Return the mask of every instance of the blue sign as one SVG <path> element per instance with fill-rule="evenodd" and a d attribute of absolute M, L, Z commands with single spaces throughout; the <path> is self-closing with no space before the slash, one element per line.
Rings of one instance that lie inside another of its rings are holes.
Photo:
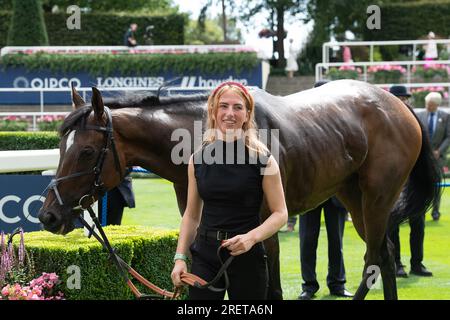
<path fill-rule="evenodd" d="M 18 227 L 22 227 L 26 231 L 34 231 L 41 230 L 41 225 L 38 219 L 38 212 L 46 198 L 43 193 L 53 177 L 51 176 L 29 175 L 0 175 L 0 230 L 6 233 L 10 233 Z"/>
<path fill-rule="evenodd" d="M 55 176 L 27 175 L 0 175 L 0 232 L 9 233 L 13 232 L 16 228 L 21 227 L 25 232 L 43 230 L 42 226 L 38 218 L 39 211 L 45 201 L 46 189 L 51 180 Z M 99 220 L 102 226 L 106 225 L 107 209 L 107 198 L 105 195 L 98 203 Z M 80 222 L 76 220 L 75 227 L 82 227 Z"/>
<path fill-rule="evenodd" d="M 19 88 L 52 89 L 69 88 L 72 82 L 78 87 L 100 87 L 105 96 L 117 95 L 117 91 L 108 91 L 107 88 L 119 87 L 152 88 L 157 88 L 165 82 L 177 78 L 179 78 L 171 84 L 171 87 L 194 87 L 200 89 L 207 87 L 214 87 L 225 81 L 234 81 L 239 82 L 245 85 L 262 87 L 262 63 L 256 67 L 237 73 L 231 70 L 221 74 L 203 74 L 196 72 L 182 75 L 169 72 L 156 76 L 125 76 L 118 74 L 111 76 L 91 75 L 87 73 L 55 73 L 47 70 L 33 71 L 28 71 L 22 67 L 17 68 L 11 67 L 0 69 L 0 88 Z M 40 104 L 40 91 L 34 92 L 0 92 L 0 104 Z M 71 104 L 70 92 L 53 92 L 47 91 L 43 93 L 44 104 Z M 171 91 L 177 91 L 171 88 Z"/>

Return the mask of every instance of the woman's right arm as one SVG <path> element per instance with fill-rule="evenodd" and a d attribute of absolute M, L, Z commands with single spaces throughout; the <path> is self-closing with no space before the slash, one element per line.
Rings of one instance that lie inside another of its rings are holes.
<path fill-rule="evenodd" d="M 188 190 L 187 205 L 181 223 L 177 248 L 176 253 L 187 256 L 189 253 L 189 248 L 195 239 L 196 231 L 200 222 L 203 203 L 199 195 L 197 188 L 197 184 L 194 172 L 193 156 L 191 156 L 188 166 Z M 175 265 L 171 275 L 174 285 L 178 287 L 182 286 L 180 275 L 185 272 L 187 272 L 187 268 L 186 261 L 180 259 L 175 261 Z"/>

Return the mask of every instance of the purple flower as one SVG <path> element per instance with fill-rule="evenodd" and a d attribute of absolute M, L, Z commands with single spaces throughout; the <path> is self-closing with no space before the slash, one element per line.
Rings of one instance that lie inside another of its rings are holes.
<path fill-rule="evenodd" d="M 24 240 L 24 236 L 23 229 L 21 229 L 20 232 L 20 243 L 18 253 L 18 261 L 20 266 L 23 266 L 24 262 L 25 254 Z"/>
<path fill-rule="evenodd" d="M 1 250 L 0 251 L 0 255 L 3 255 L 6 250 L 5 235 L 3 231 L 1 233 L 1 242 L 0 246 Z"/>

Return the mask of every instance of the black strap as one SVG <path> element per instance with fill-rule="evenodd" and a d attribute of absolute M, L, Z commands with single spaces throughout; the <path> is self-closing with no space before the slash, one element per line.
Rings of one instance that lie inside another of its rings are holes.
<path fill-rule="evenodd" d="M 220 250 L 224 247 L 220 246 L 219 246 L 217 250 L 217 255 L 222 266 L 221 267 L 216 275 L 212 280 L 207 283 L 203 285 L 201 285 L 197 282 L 193 283 L 196 288 L 203 289 L 207 288 L 208 289 L 215 292 L 219 292 L 227 290 L 229 286 L 229 278 L 226 270 L 234 259 L 234 256 L 232 256 L 228 257 L 224 264 L 223 261 L 220 256 Z M 224 276 L 225 286 L 222 288 L 213 287 L 220 280 L 222 276 Z"/>

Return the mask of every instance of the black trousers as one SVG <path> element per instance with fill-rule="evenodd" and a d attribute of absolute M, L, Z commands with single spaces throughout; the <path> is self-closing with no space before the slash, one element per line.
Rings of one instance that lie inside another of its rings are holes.
<path fill-rule="evenodd" d="M 411 266 L 418 266 L 422 263 L 423 259 L 423 245 L 424 241 L 425 219 L 425 215 L 422 215 L 409 220 L 410 230 L 410 240 L 411 258 L 410 260 Z M 393 230 L 391 236 L 391 240 L 394 245 L 395 261 L 397 265 L 401 265 L 401 254 L 399 232 L 399 226 Z"/>
<path fill-rule="evenodd" d="M 113 188 L 112 190 L 108 191 L 107 195 L 108 199 L 107 204 L 107 225 L 121 225 L 121 222 L 123 214 L 124 208 L 127 205 L 121 193 L 117 188 Z"/>
<path fill-rule="evenodd" d="M 268 280 L 268 273 L 265 250 L 262 243 L 257 243 L 247 252 L 235 257 L 227 269 L 229 280 L 229 286 L 227 291 L 229 300 L 263 300 L 267 298 Z M 210 281 L 215 277 L 221 266 L 220 262 L 217 256 L 217 249 L 220 244 L 220 241 L 208 239 L 198 236 L 190 249 L 192 256 L 192 262 L 191 273 L 200 277 L 206 281 Z M 189 287 L 189 300 L 223 300 L 225 295 L 225 291 L 218 292 L 214 292 L 208 289 L 201 289 L 193 287 Z M 220 251 L 223 263 L 230 256 L 228 249 L 225 248 Z M 225 284 L 223 276 L 214 287 L 223 288 Z"/>
<path fill-rule="evenodd" d="M 338 207 L 333 204 L 331 200 L 327 200 L 324 204 L 300 216 L 299 224 L 301 272 L 303 277 L 302 290 L 314 293 L 319 290 L 319 286 L 316 276 L 316 257 L 320 227 L 321 212 L 323 207 L 328 240 L 328 266 L 327 285 L 331 291 L 343 290 L 346 280 L 342 247 L 342 242 L 346 216 L 346 209 Z"/>

